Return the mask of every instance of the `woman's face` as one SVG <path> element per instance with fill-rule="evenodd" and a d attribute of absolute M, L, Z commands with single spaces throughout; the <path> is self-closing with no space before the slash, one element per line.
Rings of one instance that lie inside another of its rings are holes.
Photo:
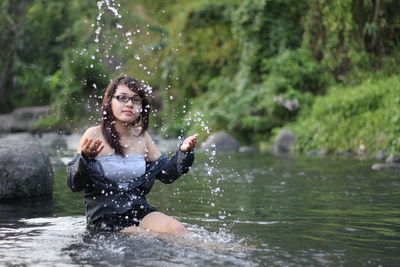
<path fill-rule="evenodd" d="M 125 85 L 119 85 L 116 90 L 114 95 L 111 101 L 111 108 L 114 116 L 116 120 L 125 123 L 130 124 L 135 122 L 139 117 L 142 110 L 142 104 L 140 96 L 131 90 Z"/>

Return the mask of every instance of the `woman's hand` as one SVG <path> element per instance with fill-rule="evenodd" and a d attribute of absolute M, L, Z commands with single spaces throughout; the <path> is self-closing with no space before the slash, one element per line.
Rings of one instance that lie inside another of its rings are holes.
<path fill-rule="evenodd" d="M 196 134 L 191 136 L 190 136 L 185 139 L 180 147 L 180 149 L 182 152 L 186 152 L 194 149 L 194 148 L 197 143 L 197 138 L 199 135 L 200 134 Z"/>
<path fill-rule="evenodd" d="M 83 154 L 88 157 L 93 159 L 94 158 L 103 150 L 104 146 L 101 140 L 97 139 L 93 142 L 93 139 L 86 138 L 82 144 L 81 147 L 81 154 Z"/>

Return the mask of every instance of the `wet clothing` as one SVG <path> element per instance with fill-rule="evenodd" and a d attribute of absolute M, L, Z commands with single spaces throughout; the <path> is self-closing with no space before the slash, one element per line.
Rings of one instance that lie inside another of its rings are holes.
<path fill-rule="evenodd" d="M 103 168 L 108 164 L 99 163 L 103 158 L 95 159 L 90 159 L 84 155 L 78 154 L 68 163 L 67 172 L 67 183 L 71 190 L 75 192 L 84 190 L 84 197 L 87 223 L 92 227 L 105 230 L 118 230 L 134 225 L 138 225 L 141 219 L 149 213 L 157 210 L 147 202 L 145 195 L 149 193 L 156 179 L 164 183 L 171 183 L 183 174 L 187 173 L 194 160 L 194 151 L 183 152 L 178 149 L 174 155 L 169 158 L 162 154 L 156 161 L 146 164 L 145 172 L 139 176 L 135 174 L 129 179 L 125 179 L 126 174 L 126 170 L 122 171 L 121 180 L 115 179 L 114 172 Z"/>
<path fill-rule="evenodd" d="M 148 214 L 158 210 L 150 205 L 148 205 L 142 209 L 138 208 L 136 209 L 132 209 L 122 214 L 108 215 L 102 217 L 96 220 L 92 223 L 88 224 L 88 228 L 92 230 L 113 231 L 115 232 L 120 231 L 126 228 L 134 225 L 139 226 L 141 220 Z"/>

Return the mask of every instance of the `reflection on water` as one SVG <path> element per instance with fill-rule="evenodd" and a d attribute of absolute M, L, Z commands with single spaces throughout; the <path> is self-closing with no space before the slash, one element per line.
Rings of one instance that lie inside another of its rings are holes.
<path fill-rule="evenodd" d="M 177 217 L 193 233 L 188 237 L 151 233 L 136 235 L 129 235 L 117 233 L 94 233 L 86 230 L 81 194 L 68 192 L 65 183 L 65 169 L 57 173 L 53 199 L 20 203 L 0 203 L 0 265 L 68 265 L 107 266 L 112 265 L 169 266 L 252 266 L 256 265 L 299 266 L 343 265 L 350 266 L 395 266 L 400 259 L 397 254 L 400 248 L 400 181 L 395 171 L 374 172 L 370 170 L 370 162 L 352 159 L 328 158 L 275 157 L 257 154 L 221 154 L 216 156 L 219 163 L 213 177 L 207 176 L 206 158 L 199 157 L 192 172 L 171 185 L 156 184 L 148 200 L 161 211 Z"/>

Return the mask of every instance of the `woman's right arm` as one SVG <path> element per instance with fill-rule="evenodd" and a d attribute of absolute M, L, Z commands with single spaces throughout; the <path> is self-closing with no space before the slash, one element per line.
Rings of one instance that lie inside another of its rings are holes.
<path fill-rule="evenodd" d="M 85 157 L 80 154 L 76 154 L 72 161 L 68 163 L 67 170 L 67 184 L 70 189 L 74 192 L 82 191 L 87 183 L 88 181 L 88 177 L 90 173 L 90 170 L 88 166 L 88 161 Z"/>
<path fill-rule="evenodd" d="M 89 128 L 83 135 L 77 150 L 77 154 L 72 161 L 68 163 L 67 170 L 67 184 L 71 190 L 75 192 L 83 190 L 88 181 L 88 177 L 90 174 L 90 169 L 88 166 L 90 161 L 94 160 L 95 157 L 103 150 L 104 146 L 99 139 L 94 140 L 96 130 L 93 128 Z"/>

